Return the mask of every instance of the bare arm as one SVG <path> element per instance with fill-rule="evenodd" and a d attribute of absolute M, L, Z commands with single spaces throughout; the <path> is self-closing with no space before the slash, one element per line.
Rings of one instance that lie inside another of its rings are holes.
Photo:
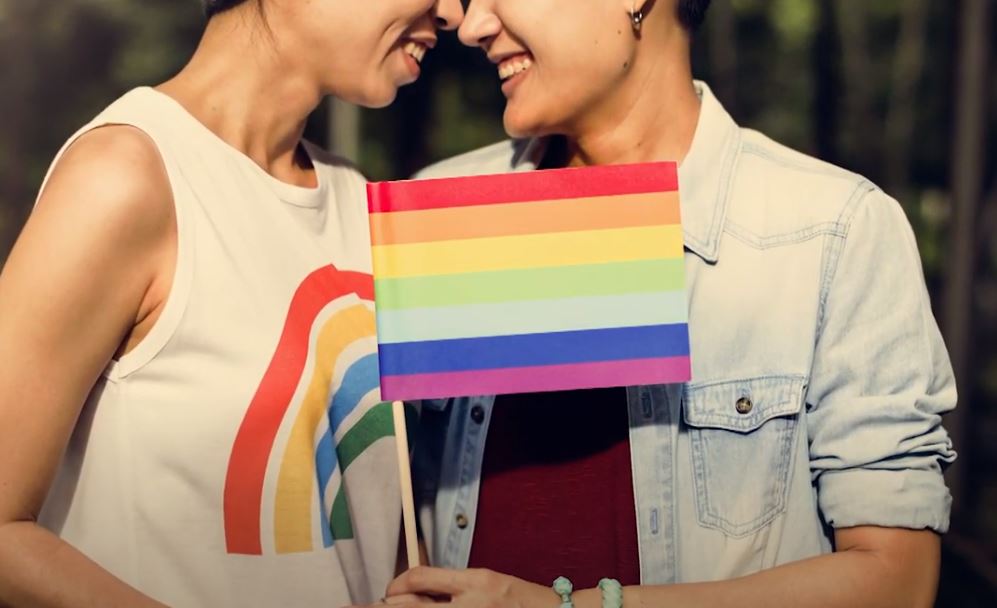
<path fill-rule="evenodd" d="M 159 606 L 110 574 L 74 548 L 35 523 L 87 395 L 112 357 L 135 337 L 135 330 L 155 310 L 164 275 L 171 278 L 175 243 L 175 219 L 168 179 L 154 145 L 145 135 L 127 126 L 101 128 L 83 136 L 62 157 L 0 276 L 0 426 L 0 605 L 55 606 Z"/>
<path fill-rule="evenodd" d="M 933 605 L 937 589 L 940 561 L 940 539 L 934 532 L 866 527 L 839 530 L 836 534 L 838 549 L 836 553 L 786 565 L 740 578 L 722 582 L 625 589 L 623 605 L 642 608 L 663 607 L 758 608 L 773 606 L 795 606 L 803 608 L 853 608 L 857 607 L 896 608 L 929 608 Z M 602 606 L 599 594 L 588 591 L 584 602 L 576 602 L 578 608 Z"/>
<path fill-rule="evenodd" d="M 836 531 L 838 552 L 785 565 L 732 580 L 706 583 L 629 587 L 624 590 L 624 607 L 631 608 L 767 608 L 773 606 L 790 606 L 802 608 L 931 608 L 937 589 L 940 561 L 940 540 L 934 532 L 870 527 L 858 527 Z M 549 588 L 485 570 L 452 571 L 434 568 L 418 568 L 401 575 L 387 589 L 393 603 L 412 608 L 422 605 L 413 595 L 451 597 L 453 606 L 471 608 L 554 608 L 561 602 Z M 578 608 L 598 608 L 602 605 L 600 590 L 589 589 L 575 592 L 572 599 Z"/>

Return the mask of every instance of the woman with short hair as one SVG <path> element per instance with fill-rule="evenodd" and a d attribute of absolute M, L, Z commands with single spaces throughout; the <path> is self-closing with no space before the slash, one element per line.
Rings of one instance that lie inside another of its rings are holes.
<path fill-rule="evenodd" d="M 425 403 L 415 457 L 424 531 L 432 564 L 455 570 L 416 569 L 396 580 L 389 591 L 447 598 L 454 607 L 554 607 L 569 597 L 578 608 L 661 607 L 930 607 L 939 575 L 940 536 L 948 527 L 951 499 L 941 472 L 956 457 L 940 417 L 957 403 L 952 370 L 927 297 L 914 236 L 900 206 L 866 179 L 779 145 L 761 134 L 738 126 L 705 84 L 693 80 L 689 44 L 709 0 L 471 0 L 459 34 L 464 44 L 480 47 L 494 65 L 505 97 L 504 128 L 514 139 L 443 162 L 421 173 L 424 178 L 657 161 L 678 161 L 693 380 L 689 383 L 522 395 L 477 396 Z"/>
<path fill-rule="evenodd" d="M 0 604 L 20 606 L 336 606 L 379 598 L 395 571 L 400 511 L 391 414 L 379 401 L 364 180 L 353 168 L 301 139 L 306 118 L 328 94 L 369 107 L 384 106 L 420 74 L 419 63 L 436 42 L 437 29 L 455 29 L 463 16 L 459 0 L 387 0 L 361 5 L 348 0 L 208 0 L 208 25 L 190 62 L 168 82 L 127 92 L 72 137 L 60 152 L 0 279 Z"/>

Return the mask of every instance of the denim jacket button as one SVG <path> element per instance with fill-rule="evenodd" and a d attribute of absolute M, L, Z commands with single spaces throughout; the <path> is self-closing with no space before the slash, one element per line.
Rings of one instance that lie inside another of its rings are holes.
<path fill-rule="evenodd" d="M 475 405 L 471 410 L 470 414 L 473 421 L 477 424 L 482 424 L 484 420 L 485 416 L 485 412 L 483 407 L 479 405 Z"/>
<path fill-rule="evenodd" d="M 461 513 L 456 516 L 456 523 L 459 529 L 463 529 L 467 528 L 469 522 L 467 516 Z"/>
<path fill-rule="evenodd" d="M 753 408 L 753 403 L 750 399 L 746 397 L 741 397 L 736 403 L 735 408 L 738 413 L 744 415 L 750 413 Z"/>

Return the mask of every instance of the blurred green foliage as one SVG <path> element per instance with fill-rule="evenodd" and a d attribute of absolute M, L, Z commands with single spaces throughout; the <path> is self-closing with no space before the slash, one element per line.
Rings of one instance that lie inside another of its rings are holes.
<path fill-rule="evenodd" d="M 950 261 L 950 240 L 974 236 L 948 233 L 952 199 L 950 180 L 959 2 L 920 0 L 716 0 L 694 48 L 695 73 L 708 81 L 737 120 L 791 146 L 871 177 L 901 201 L 915 227 L 933 300 L 937 306 Z M 157 83 L 177 71 L 192 53 L 203 25 L 198 0 L 0 0 L 0 232 L 0 262 L 4 258 L 26 217 L 49 161 L 67 137 L 109 102 L 135 85 Z M 358 162 L 369 176 L 380 179 L 406 176 L 427 163 L 501 139 L 502 100 L 494 70 L 478 50 L 463 48 L 452 35 L 445 34 L 437 51 L 429 55 L 420 82 L 403 90 L 392 108 L 361 112 L 361 147 Z M 971 432 L 959 451 L 968 456 L 970 485 L 964 497 L 963 532 L 975 537 L 991 560 L 997 561 L 997 334 L 997 171 L 992 153 L 984 155 L 986 200 L 980 217 L 981 247 L 973 289 L 974 375 L 960 401 L 971 413 Z M 972 605 L 956 592 L 967 589 L 964 570 L 948 567 L 941 605 Z M 997 79 L 990 79 L 988 100 L 989 118 L 981 127 L 987 131 L 988 153 L 997 145 Z M 307 135 L 326 144 L 328 117 L 324 107 L 311 120 Z M 992 40 L 990 53 L 993 70 L 997 41 Z"/>

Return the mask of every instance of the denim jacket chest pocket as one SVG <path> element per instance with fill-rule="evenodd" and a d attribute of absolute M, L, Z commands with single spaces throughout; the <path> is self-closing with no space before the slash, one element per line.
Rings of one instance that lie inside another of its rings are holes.
<path fill-rule="evenodd" d="M 805 382 L 801 376 L 777 376 L 685 386 L 682 403 L 683 417 L 690 440 L 698 520 L 701 525 L 721 531 L 729 537 L 742 537 L 753 533 L 769 523 L 786 509 L 796 435 Z"/>

